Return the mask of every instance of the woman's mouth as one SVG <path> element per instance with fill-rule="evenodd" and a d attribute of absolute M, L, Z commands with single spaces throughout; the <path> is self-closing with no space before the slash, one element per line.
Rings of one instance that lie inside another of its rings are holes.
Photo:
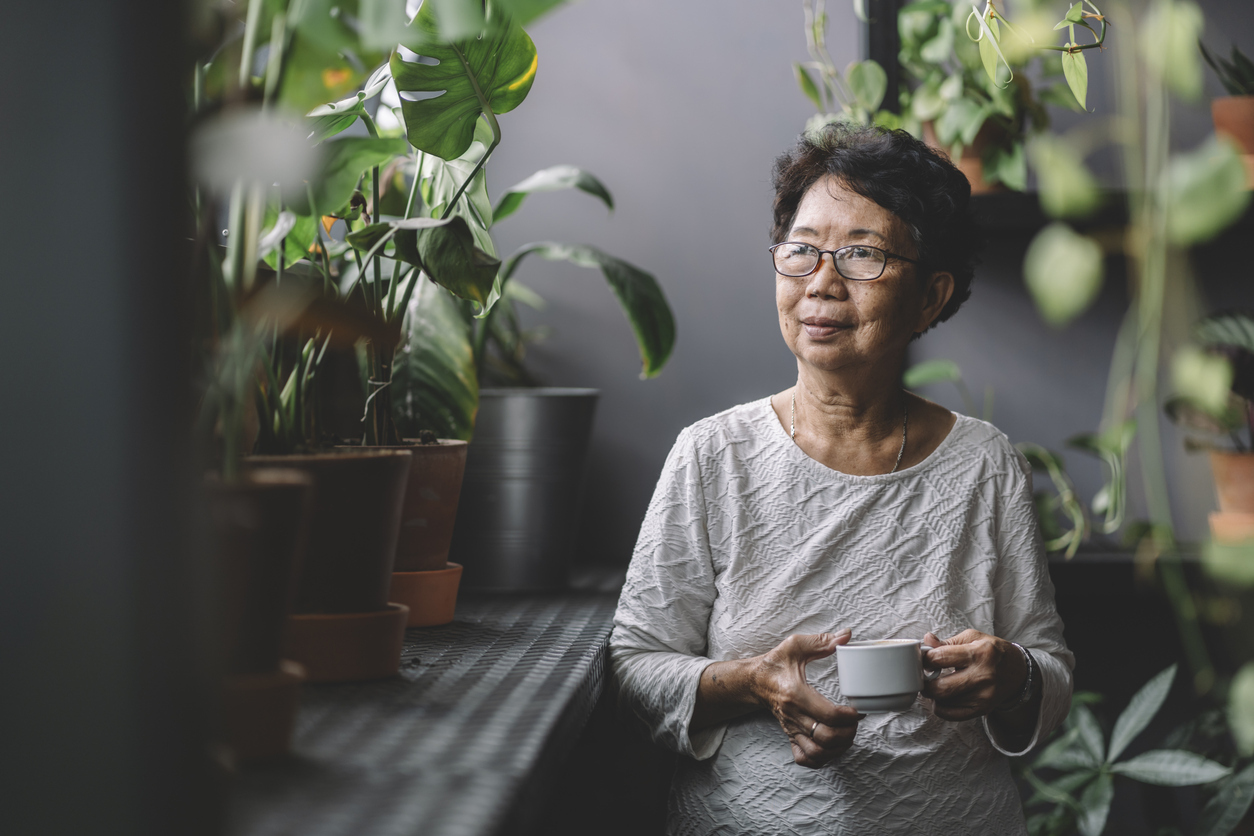
<path fill-rule="evenodd" d="M 803 327 L 810 338 L 818 339 L 832 336 L 842 331 L 850 329 L 853 325 L 832 319 L 816 317 L 801 319 Z"/>

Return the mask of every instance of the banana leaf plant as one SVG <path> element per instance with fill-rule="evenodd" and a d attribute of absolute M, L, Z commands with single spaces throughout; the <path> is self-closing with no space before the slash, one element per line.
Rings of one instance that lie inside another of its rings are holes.
<path fill-rule="evenodd" d="M 1077 694 L 1063 730 L 1021 773 L 1034 791 L 1024 805 L 1026 809 L 1046 808 L 1028 815 L 1028 829 L 1032 836 L 1061 836 L 1077 831 L 1083 836 L 1099 836 L 1105 831 L 1118 777 L 1158 786 L 1175 787 L 1215 784 L 1231 777 L 1237 780 L 1218 785 L 1219 791 L 1203 811 L 1198 835 L 1226 836 L 1238 822 L 1254 797 L 1254 782 L 1248 774 L 1235 775 L 1230 767 L 1185 749 L 1156 749 L 1128 758 L 1120 758 L 1132 742 L 1145 730 L 1165 702 L 1178 668 L 1174 664 L 1153 678 L 1135 694 L 1115 723 L 1108 739 L 1088 704 L 1090 695 Z"/>

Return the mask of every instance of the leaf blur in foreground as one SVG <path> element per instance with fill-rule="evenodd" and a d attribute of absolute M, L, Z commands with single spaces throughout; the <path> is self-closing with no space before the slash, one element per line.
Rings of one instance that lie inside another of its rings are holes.
<path fill-rule="evenodd" d="M 599 268 L 620 302 L 635 335 L 643 362 L 642 377 L 649 378 L 658 375 L 671 353 L 675 338 L 675 325 L 672 313 L 660 286 L 652 275 L 626 262 L 590 246 L 541 242 L 524 246 L 507 260 L 501 271 L 502 279 L 507 281 L 525 256 L 535 254 L 549 260 L 560 260 L 588 268 Z"/>
<path fill-rule="evenodd" d="M 1168 236 L 1174 243 L 1184 246 L 1200 243 L 1211 239 L 1240 217 L 1250 203 L 1250 192 L 1246 185 L 1246 174 L 1239 149 L 1227 138 L 1213 137 L 1196 150 L 1172 157 L 1166 175 L 1171 199 L 1168 220 Z"/>
<path fill-rule="evenodd" d="M 474 137 L 475 123 L 481 113 L 501 114 L 514 109 L 526 98 L 534 79 L 537 65 L 536 49 L 527 33 L 514 21 L 504 22 L 499 29 L 485 31 L 480 37 L 444 44 L 437 41 L 438 27 L 430 3 L 424 3 L 412 25 L 430 38 L 430 43 L 420 47 L 422 56 L 440 62 L 434 65 L 403 60 L 399 51 L 392 56 L 391 67 L 398 91 L 402 94 L 402 110 L 409 142 L 419 149 L 447 160 L 457 158 L 466 151 Z M 404 93 L 433 93 L 441 95 L 417 101 L 406 99 Z"/>
<path fill-rule="evenodd" d="M 1247 662 L 1238 672 L 1232 682 L 1229 697 L 1228 720 L 1240 752 L 1247 756 L 1254 754 L 1254 662 Z"/>
<path fill-rule="evenodd" d="M 1103 276 L 1102 250 L 1099 244 L 1091 238 L 1077 234 L 1066 224 L 1055 222 L 1041 230 L 1029 245 L 1025 258 L 1024 267 L 1025 282 L 1044 319 L 1056 327 L 1064 326 L 1090 306 L 1100 292 Z"/>
<path fill-rule="evenodd" d="M 1089 216 L 1100 203 L 1101 197 L 1097 182 L 1084 164 L 1082 153 L 1064 139 L 1047 134 L 1041 134 L 1033 139 L 1029 146 L 1029 155 L 1037 174 L 1039 194 L 1042 207 L 1052 218 L 1075 218 Z"/>

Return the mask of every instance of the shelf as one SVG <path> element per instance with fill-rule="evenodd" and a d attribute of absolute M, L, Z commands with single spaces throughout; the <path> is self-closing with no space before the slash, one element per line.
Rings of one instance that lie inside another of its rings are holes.
<path fill-rule="evenodd" d="M 452 625 L 407 630 L 400 675 L 392 679 L 356 684 L 303 686 L 292 757 L 275 766 L 247 769 L 238 774 L 228 805 L 227 836 L 274 836 L 297 833 L 308 836 L 474 836 L 523 831 L 545 802 L 554 768 L 573 747 L 601 693 L 616 594 L 568 593 L 520 596 L 462 595 Z"/>

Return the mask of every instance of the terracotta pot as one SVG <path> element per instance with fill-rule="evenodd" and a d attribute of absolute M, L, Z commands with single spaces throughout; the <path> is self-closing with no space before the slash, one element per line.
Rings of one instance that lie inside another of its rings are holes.
<path fill-rule="evenodd" d="M 288 660 L 282 660 L 275 672 L 234 675 L 226 677 L 222 691 L 222 706 L 228 744 L 237 760 L 248 762 L 269 760 L 283 756 L 289 751 L 299 699 L 299 686 L 306 676 L 301 665 Z"/>
<path fill-rule="evenodd" d="M 405 603 L 409 608 L 408 626 L 412 627 L 444 625 L 453 622 L 458 589 L 462 573 L 462 565 L 449 562 L 443 569 L 411 572 L 393 572 L 391 594 L 395 601 Z"/>
<path fill-rule="evenodd" d="M 284 644 L 286 652 L 304 664 L 309 682 L 338 682 L 361 681 L 388 677 L 397 674 L 403 646 L 404 633 L 409 613 L 405 605 L 389 604 L 384 610 L 375 612 L 297 614 L 289 618 Z"/>
<path fill-rule="evenodd" d="M 1254 514 L 1254 453 L 1244 453 L 1217 451 L 1210 451 L 1210 459 L 1218 496 L 1219 508 L 1220 512 L 1239 512 L 1245 514 Z"/>
<path fill-rule="evenodd" d="M 315 478 L 317 487 L 308 550 L 298 584 L 294 611 L 298 613 L 355 613 L 380 612 L 388 608 L 388 593 L 411 455 L 407 450 L 344 451 L 290 456 L 254 456 L 244 460 L 249 467 L 281 465 L 302 470 Z M 307 665 L 305 658 L 293 657 Z"/>
<path fill-rule="evenodd" d="M 442 439 L 432 444 L 423 444 L 417 440 L 407 439 L 404 445 L 363 447 L 355 449 L 374 450 L 386 449 L 410 451 L 412 455 L 393 572 L 413 572 L 443 570 L 447 564 L 464 473 L 468 443 L 460 440 Z"/>
<path fill-rule="evenodd" d="M 292 606 L 296 576 L 305 553 L 314 494 L 314 479 L 302 471 L 287 469 L 255 469 L 236 482 L 227 484 L 213 475 L 206 479 L 206 491 L 215 549 L 219 588 L 221 641 L 228 673 L 270 675 L 278 671 L 283 626 Z"/>
<path fill-rule="evenodd" d="M 955 162 L 956 167 L 966 176 L 970 184 L 972 194 L 1006 191 L 1004 184 L 998 183 L 989 184 L 984 178 L 982 157 L 986 148 L 997 140 L 1003 130 L 990 120 L 985 122 L 978 132 L 972 144 L 964 146 L 960 159 Z M 923 124 L 923 137 L 926 144 L 952 160 L 949 149 L 940 143 L 935 133 L 933 123 L 929 121 Z"/>
<path fill-rule="evenodd" d="M 1217 541 L 1227 543 L 1240 543 L 1254 539 L 1254 514 L 1241 512 L 1229 512 L 1217 511 L 1209 514 L 1209 521 L 1212 537 Z"/>
<path fill-rule="evenodd" d="M 1247 174 L 1247 185 L 1254 186 L 1254 95 L 1221 97 L 1212 101 L 1211 107 L 1213 120 L 1216 133 L 1233 138 L 1241 147 Z"/>

